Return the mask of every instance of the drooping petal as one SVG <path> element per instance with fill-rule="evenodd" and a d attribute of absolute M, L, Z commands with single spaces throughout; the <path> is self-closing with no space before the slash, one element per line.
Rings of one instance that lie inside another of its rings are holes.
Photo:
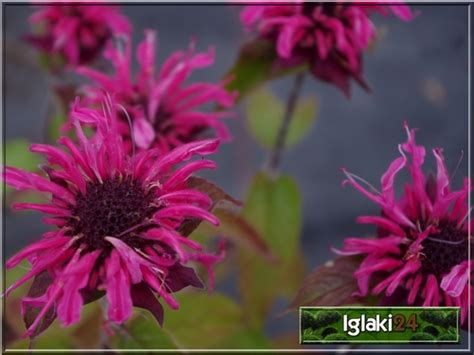
<path fill-rule="evenodd" d="M 19 263 L 30 255 L 38 252 L 47 251 L 47 250 L 51 251 L 63 246 L 70 241 L 70 237 L 57 236 L 59 237 L 54 237 L 41 240 L 26 247 L 17 253 L 8 260 L 5 265 L 8 268 L 12 268 L 19 264 Z"/>
<path fill-rule="evenodd" d="M 101 251 L 96 251 L 87 254 L 74 263 L 70 268 L 68 268 L 62 276 L 64 281 L 63 292 L 61 297 L 58 302 L 57 311 L 58 317 L 64 326 L 68 326 L 79 321 L 80 317 L 80 313 L 84 302 L 80 290 L 87 286 L 91 271 L 97 258 Z"/>
<path fill-rule="evenodd" d="M 133 125 L 133 133 L 135 140 L 136 145 L 141 148 L 146 149 L 150 146 L 155 138 L 155 131 L 151 124 L 146 119 L 142 117 L 143 118 L 138 118 L 134 120 Z"/>
<path fill-rule="evenodd" d="M 131 316 L 133 306 L 130 291 L 130 281 L 127 270 L 123 268 L 121 263 L 119 253 L 114 249 L 106 262 L 106 295 L 108 303 L 108 318 L 112 321 L 121 324 Z"/>
<path fill-rule="evenodd" d="M 459 297 L 466 287 L 468 281 L 470 270 L 470 261 L 466 261 L 458 265 L 454 266 L 448 274 L 442 278 L 440 286 L 449 296 L 454 297 Z"/>
<path fill-rule="evenodd" d="M 430 274 L 431 275 L 428 275 L 424 291 L 425 295 L 425 299 L 423 303 L 423 306 L 438 306 L 439 304 L 439 296 L 438 283 L 436 278 L 434 275 Z"/>

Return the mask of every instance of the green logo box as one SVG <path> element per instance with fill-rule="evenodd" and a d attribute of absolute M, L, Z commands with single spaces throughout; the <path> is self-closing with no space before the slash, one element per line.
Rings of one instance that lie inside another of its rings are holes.
<path fill-rule="evenodd" d="M 300 344 L 312 344 L 357 343 L 373 344 L 402 343 L 410 344 L 429 343 L 459 343 L 460 339 L 459 330 L 459 307 L 300 307 L 299 313 L 300 331 Z"/>

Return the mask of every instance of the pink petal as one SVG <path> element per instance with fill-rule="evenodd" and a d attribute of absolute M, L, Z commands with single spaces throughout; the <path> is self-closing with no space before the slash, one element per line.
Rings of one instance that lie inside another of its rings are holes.
<path fill-rule="evenodd" d="M 434 275 L 430 274 L 427 279 L 426 285 L 425 288 L 425 301 L 423 302 L 423 306 L 438 306 L 439 302 L 439 296 L 438 285 L 436 277 Z"/>
<path fill-rule="evenodd" d="M 332 249 L 337 253 L 341 255 L 373 254 L 382 255 L 389 253 L 397 254 L 400 253 L 399 245 L 402 241 L 404 237 L 396 236 L 389 236 L 384 238 L 374 239 L 348 238 L 344 239 L 344 246 L 342 250 Z"/>
<path fill-rule="evenodd" d="M 51 237 L 53 238 L 44 239 L 30 245 L 26 247 L 19 252 L 13 256 L 7 261 L 5 265 L 7 268 L 11 268 L 19 264 L 23 260 L 32 254 L 46 250 L 53 250 L 64 245 L 72 239 L 68 237 Z"/>
<path fill-rule="evenodd" d="M 172 190 L 178 186 L 183 183 L 193 174 L 197 171 L 204 169 L 214 169 L 218 166 L 213 161 L 209 160 L 199 160 L 187 164 L 174 172 L 163 185 L 163 190 Z"/>
<path fill-rule="evenodd" d="M 141 282 L 142 278 L 142 275 L 140 267 L 141 265 L 152 266 L 152 264 L 140 256 L 129 246 L 121 240 L 116 238 L 110 237 L 105 237 L 105 239 L 113 245 L 123 261 L 123 263 L 127 269 L 130 275 L 132 283 L 135 284 Z"/>
<path fill-rule="evenodd" d="M 399 225 L 388 219 L 384 217 L 376 216 L 361 216 L 356 219 L 356 223 L 367 224 L 373 224 L 387 231 L 396 236 L 404 237 L 406 235 L 403 229 Z"/>
<path fill-rule="evenodd" d="M 212 199 L 207 195 L 201 192 L 195 190 L 187 189 L 179 190 L 161 195 L 159 199 L 168 203 L 195 203 L 204 208 L 209 208 L 212 203 Z"/>
<path fill-rule="evenodd" d="M 64 281 L 63 294 L 58 303 L 57 313 L 61 323 L 65 326 L 78 322 L 80 318 L 80 313 L 84 302 L 80 290 L 87 286 L 90 274 L 96 260 L 100 253 L 100 250 L 87 254 L 77 261 L 75 261 L 71 268 L 67 269 L 64 274 Z"/>
<path fill-rule="evenodd" d="M 137 54 L 137 59 L 140 66 L 140 72 L 137 79 L 138 84 L 142 87 L 145 88 L 152 83 L 153 79 L 154 68 L 155 60 L 155 49 L 156 35 L 155 31 L 149 30 L 145 30 L 145 39 L 138 45 Z"/>
<path fill-rule="evenodd" d="M 165 301 L 172 309 L 179 309 L 179 305 L 175 299 L 164 289 L 163 285 L 156 277 L 152 272 L 147 269 L 144 269 L 143 272 L 145 282 L 157 292 Z"/>
<path fill-rule="evenodd" d="M 470 262 L 466 261 L 462 263 L 453 267 L 449 273 L 442 278 L 440 286 L 449 296 L 454 297 L 459 297 L 465 288 L 469 277 L 469 263 Z"/>
<path fill-rule="evenodd" d="M 199 207 L 191 205 L 186 204 L 176 205 L 165 207 L 156 212 L 153 217 L 158 220 L 163 219 L 169 218 L 174 219 L 181 220 L 187 217 L 193 217 L 205 220 L 214 225 L 219 226 L 219 220 L 213 215 L 207 211 Z"/>
<path fill-rule="evenodd" d="M 413 284 L 410 289 L 410 291 L 407 299 L 407 303 L 410 305 L 412 305 L 418 295 L 418 293 L 423 277 L 419 274 L 417 275 L 416 275 L 414 279 Z"/>
<path fill-rule="evenodd" d="M 133 121 L 133 133 L 136 145 L 142 149 L 146 149 L 150 147 L 155 138 L 155 131 L 151 124 L 145 118 L 141 117 Z"/>
<path fill-rule="evenodd" d="M 219 145 L 219 140 L 215 139 L 209 139 L 207 140 L 203 140 L 186 144 L 176 148 L 170 152 L 160 157 L 160 159 L 153 166 L 148 173 L 147 181 L 154 180 L 158 174 L 163 174 L 169 170 L 174 165 L 188 160 L 195 155 L 206 155 L 214 153 L 217 149 Z"/>
<path fill-rule="evenodd" d="M 406 157 L 401 157 L 396 159 L 391 163 L 389 167 L 385 173 L 382 177 L 381 182 L 382 190 L 382 194 L 388 203 L 394 203 L 394 181 L 396 176 L 401 169 L 405 166 L 406 162 Z"/>
<path fill-rule="evenodd" d="M 108 319 L 119 324 L 122 323 L 132 315 L 132 301 L 130 291 L 130 281 L 126 270 L 123 269 L 121 264 L 119 255 L 117 251 L 113 249 L 106 263 L 106 278 L 105 282 L 106 286 L 106 295 L 108 303 Z"/>
<path fill-rule="evenodd" d="M 65 217 L 70 216 L 70 211 L 64 209 L 59 207 L 47 204 L 29 203 L 15 203 L 11 205 L 14 210 L 26 210 L 26 209 L 39 211 L 44 213 Z"/>

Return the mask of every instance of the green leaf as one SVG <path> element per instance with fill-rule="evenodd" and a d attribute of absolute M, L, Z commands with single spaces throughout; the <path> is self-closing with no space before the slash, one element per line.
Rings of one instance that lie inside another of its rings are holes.
<path fill-rule="evenodd" d="M 120 325 L 116 331 L 116 335 L 109 339 L 109 345 L 111 348 L 126 349 L 176 349 L 177 347 L 170 335 L 161 328 L 153 316 L 144 313 L 135 317 L 124 326 L 122 328 Z"/>
<path fill-rule="evenodd" d="M 272 149 L 276 142 L 277 133 L 281 126 L 284 114 L 284 106 L 267 88 L 261 88 L 253 93 L 249 98 L 246 110 L 247 123 L 250 131 L 254 138 L 264 147 L 268 149 Z M 293 146 L 299 142 L 310 130 L 316 119 L 317 109 L 317 99 L 310 97 L 298 102 L 291 120 L 285 144 L 286 148 Z"/>
<path fill-rule="evenodd" d="M 288 66 L 282 65 L 281 61 L 277 57 L 273 42 L 263 39 L 256 39 L 247 43 L 242 46 L 236 62 L 226 76 L 230 81 L 226 88 L 230 91 L 239 91 L 238 101 L 243 98 L 254 89 L 267 81 L 306 70 L 307 64 L 300 64 L 292 66 Z"/>
<path fill-rule="evenodd" d="M 67 116 L 62 112 L 58 112 L 47 122 L 48 126 L 48 140 L 52 143 L 56 142 L 62 134 L 61 129 L 66 121 L 67 120 Z"/>
<path fill-rule="evenodd" d="M 280 127 L 284 113 L 284 106 L 269 90 L 262 88 L 252 94 L 249 98 L 246 108 L 246 117 L 249 130 L 258 143 L 268 149 L 272 149 L 275 144 L 277 133 Z"/>
<path fill-rule="evenodd" d="M 37 154 L 29 152 L 29 148 L 30 144 L 26 139 L 14 139 L 10 140 L 7 140 L 5 146 L 5 165 L 12 166 L 26 170 L 31 171 L 37 170 L 39 165 L 43 160 L 41 156 Z"/>
<path fill-rule="evenodd" d="M 76 326 L 72 332 L 72 340 L 75 346 L 80 349 L 98 349 L 101 345 L 101 333 L 104 332 L 104 322 L 102 310 L 97 302 L 95 302 L 86 307 L 90 308 L 89 312 L 84 312 L 81 318 L 81 322 Z"/>
<path fill-rule="evenodd" d="M 265 239 L 269 244 L 278 257 L 287 262 L 294 256 L 297 249 L 301 227 L 301 198 L 298 186 L 294 180 L 288 176 L 280 176 L 275 179 L 270 178 L 263 173 L 258 173 L 254 179 L 250 187 L 246 202 L 243 209 L 243 215 Z"/>
<path fill-rule="evenodd" d="M 297 103 L 294 113 L 294 117 L 292 119 L 286 140 L 286 147 L 290 147 L 296 144 L 309 133 L 311 128 L 315 122 L 317 118 L 317 99 L 314 97 L 307 97 Z"/>
<path fill-rule="evenodd" d="M 52 54 L 40 52 L 38 56 L 38 63 L 41 69 L 48 71 L 50 71 L 56 73 L 60 73 L 64 67 L 65 63 L 66 63 L 64 58 L 60 55 L 56 54 Z"/>
<path fill-rule="evenodd" d="M 5 145 L 5 166 L 11 166 L 28 171 L 38 171 L 38 167 L 43 161 L 42 156 L 31 152 L 29 150 L 30 143 L 24 139 L 13 139 L 7 141 Z M 9 205 L 13 202 L 42 202 L 44 198 L 40 193 L 33 191 L 24 191 L 16 190 L 5 184 L 6 204 Z"/>
<path fill-rule="evenodd" d="M 242 331 L 243 321 L 240 307 L 232 300 L 221 294 L 216 293 L 210 294 L 203 292 L 183 292 L 176 296 L 181 308 L 175 312 L 165 307 L 164 325 L 161 329 L 155 319 L 147 313 L 143 313 L 137 316 L 126 325 L 128 334 L 118 334 L 113 340 L 112 344 L 124 349 L 129 348 L 154 349 L 174 349 L 179 348 L 183 349 L 198 348 L 219 348 L 238 333 Z"/>
<path fill-rule="evenodd" d="M 256 331 L 245 329 L 243 329 L 233 334 L 230 338 L 225 340 L 222 344 L 222 348 L 231 349 L 268 349 L 275 348 L 270 340 L 265 337 L 262 331 Z"/>
<path fill-rule="evenodd" d="M 297 185 L 290 177 L 280 176 L 274 180 L 261 173 L 253 179 L 243 210 L 243 216 L 263 237 L 270 247 L 272 252 L 278 259 L 278 264 L 270 265 L 264 261 L 244 252 L 239 252 L 239 288 L 247 321 L 253 329 L 261 329 L 265 318 L 277 297 L 288 297 L 293 294 L 303 272 L 303 258 L 299 249 L 299 241 L 301 226 L 301 198 Z"/>

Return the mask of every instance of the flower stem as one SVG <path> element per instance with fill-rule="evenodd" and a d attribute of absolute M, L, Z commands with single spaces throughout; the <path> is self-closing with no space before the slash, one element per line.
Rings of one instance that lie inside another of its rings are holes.
<path fill-rule="evenodd" d="M 288 97 L 285 108 L 285 111 L 281 125 L 277 133 L 276 141 L 274 146 L 269 156 L 266 169 L 271 176 L 275 176 L 279 168 L 282 153 L 284 149 L 285 145 L 285 141 L 288 133 L 291 120 L 293 117 L 294 111 L 296 106 L 303 82 L 304 76 L 304 71 L 295 75 L 292 88 Z"/>

